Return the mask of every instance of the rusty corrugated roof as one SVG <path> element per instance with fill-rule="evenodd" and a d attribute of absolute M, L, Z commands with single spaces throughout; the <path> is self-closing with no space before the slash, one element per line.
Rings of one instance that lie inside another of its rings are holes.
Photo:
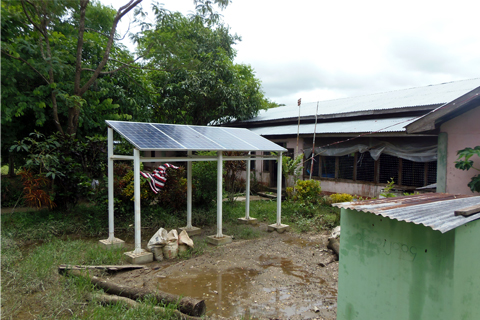
<path fill-rule="evenodd" d="M 400 221 L 409 222 L 426 226 L 444 233 L 472 221 L 480 218 L 480 213 L 475 214 L 468 217 L 460 216 L 455 216 L 454 211 L 467 207 L 475 205 L 480 205 L 480 196 L 456 195 L 439 193 L 424 194 L 411 196 L 370 200 L 351 202 L 337 203 L 332 205 L 337 207 L 371 213 Z"/>

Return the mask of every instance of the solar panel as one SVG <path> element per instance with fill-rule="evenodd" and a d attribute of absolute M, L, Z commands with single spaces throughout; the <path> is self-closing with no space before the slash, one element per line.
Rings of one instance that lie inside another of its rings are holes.
<path fill-rule="evenodd" d="M 151 124 L 172 139 L 176 141 L 188 149 L 203 150 L 213 150 L 224 149 L 222 146 L 212 140 L 205 137 L 205 136 L 194 130 L 191 127 L 182 125 L 156 124 Z"/>
<path fill-rule="evenodd" d="M 223 147 L 224 149 L 232 151 L 243 151 L 260 150 L 252 145 L 240 139 L 234 135 L 228 132 L 231 130 L 223 130 L 223 128 L 216 127 L 212 127 L 192 126 L 191 128 L 205 136 L 206 138 L 211 139 L 215 141 Z"/>
<path fill-rule="evenodd" d="M 140 150 L 146 150 L 157 149 L 160 145 L 162 149 L 184 149 L 184 146 L 171 139 L 166 135 L 155 128 L 148 123 L 129 122 L 113 121 L 106 121 L 112 128 Z"/>
<path fill-rule="evenodd" d="M 106 123 L 135 146 L 138 150 L 172 150 L 179 151 L 183 150 L 240 151 L 272 151 L 283 152 L 287 150 L 247 129 L 236 128 L 216 127 L 147 123 L 116 121 L 111 121 L 107 120 Z"/>

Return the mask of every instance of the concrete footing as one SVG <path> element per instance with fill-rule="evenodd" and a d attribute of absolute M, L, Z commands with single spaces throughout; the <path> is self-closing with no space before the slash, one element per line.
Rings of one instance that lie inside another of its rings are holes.
<path fill-rule="evenodd" d="M 273 225 L 269 225 L 267 230 L 268 232 L 277 231 L 278 233 L 282 233 L 290 230 L 290 226 L 289 225 L 281 224 L 280 225 L 276 224 L 271 224 Z"/>
<path fill-rule="evenodd" d="M 201 228 L 195 227 L 188 228 L 186 227 L 181 227 L 183 228 L 178 228 L 183 231 L 184 229 L 188 234 L 189 236 L 193 236 L 201 234 L 202 232 Z"/>
<path fill-rule="evenodd" d="M 113 249 L 120 248 L 124 247 L 125 243 L 126 242 L 122 240 L 117 238 L 113 238 L 113 240 L 108 239 L 100 240 L 99 239 L 100 246 L 106 249 Z"/>
<path fill-rule="evenodd" d="M 254 225 L 258 224 L 258 220 L 255 218 L 253 218 L 249 217 L 251 218 L 246 219 L 248 218 L 240 218 L 236 219 L 242 224 L 245 224 Z"/>
<path fill-rule="evenodd" d="M 153 253 L 142 249 L 142 253 L 134 253 L 134 251 L 124 253 L 127 257 L 127 261 L 132 264 L 144 264 L 148 263 L 153 262 Z"/>
<path fill-rule="evenodd" d="M 233 240 L 231 236 L 223 235 L 224 236 L 219 238 L 215 236 L 217 235 L 211 235 L 213 236 L 208 236 L 206 239 L 207 243 L 211 244 L 215 246 L 219 246 L 227 244 L 232 242 Z"/>

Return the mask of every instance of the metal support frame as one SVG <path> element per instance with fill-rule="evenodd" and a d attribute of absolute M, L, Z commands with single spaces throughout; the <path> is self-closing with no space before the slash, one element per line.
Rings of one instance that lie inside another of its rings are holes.
<path fill-rule="evenodd" d="M 113 148 L 113 129 L 108 127 L 108 187 L 108 211 L 109 229 L 109 233 L 108 242 L 112 243 L 114 240 L 114 181 L 114 171 Z"/>
<path fill-rule="evenodd" d="M 192 229 L 192 162 L 190 161 L 188 162 L 187 163 L 187 224 L 186 228 L 188 229 Z M 188 151 L 188 156 L 192 156 L 192 151 Z"/>
<path fill-rule="evenodd" d="M 278 152 L 277 179 L 277 226 L 281 227 L 281 207 L 282 187 L 282 152 Z"/>
<path fill-rule="evenodd" d="M 143 252 L 141 248 L 141 206 L 140 183 L 140 152 L 138 149 L 134 149 L 134 192 L 135 214 L 135 247 L 134 254 L 139 254 Z"/>
<path fill-rule="evenodd" d="M 250 186 L 251 164 L 251 160 L 247 160 L 246 165 L 246 193 L 245 212 L 245 219 L 248 220 L 250 219 L 249 210 L 250 212 Z M 250 151 L 249 154 L 250 156 Z"/>
<path fill-rule="evenodd" d="M 223 193 L 223 188 L 222 184 L 223 180 L 223 155 L 222 151 L 218 151 L 217 154 L 218 159 L 217 160 L 217 231 L 216 238 L 221 238 L 223 237 L 222 230 L 222 215 Z"/>

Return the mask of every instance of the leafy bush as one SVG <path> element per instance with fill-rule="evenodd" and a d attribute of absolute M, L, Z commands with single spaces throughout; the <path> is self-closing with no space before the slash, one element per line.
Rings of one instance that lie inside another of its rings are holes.
<path fill-rule="evenodd" d="M 474 162 L 470 158 L 475 155 L 480 156 L 480 146 L 477 146 L 473 148 L 468 147 L 457 152 L 458 158 L 455 162 L 455 168 L 462 170 L 467 170 L 472 169 L 480 171 L 480 169 L 473 166 Z M 471 178 L 471 180 L 468 185 L 472 192 L 480 192 L 480 173 Z"/>
<path fill-rule="evenodd" d="M 168 168 L 166 169 L 167 175 L 167 181 L 163 190 L 158 193 L 159 204 L 163 207 L 175 211 L 173 212 L 185 211 L 187 206 L 187 180 L 185 177 L 185 167 L 179 167 L 178 169 Z"/>
<path fill-rule="evenodd" d="M 333 203 L 347 202 L 351 202 L 353 200 L 353 196 L 349 194 L 343 193 L 341 194 L 334 194 L 330 195 L 330 202 Z"/>
<path fill-rule="evenodd" d="M 106 138 L 98 136 L 94 137 L 86 137 L 86 141 L 81 141 L 71 136 L 66 135 L 54 134 L 47 137 L 36 131 L 29 136 L 18 142 L 10 148 L 10 152 L 15 152 L 20 155 L 24 156 L 25 160 L 24 168 L 29 170 L 32 174 L 34 178 L 48 179 L 52 186 L 50 194 L 57 206 L 65 208 L 76 204 L 80 196 L 88 196 L 91 190 L 91 183 L 93 179 L 99 179 L 105 172 L 107 156 L 106 155 Z"/>
<path fill-rule="evenodd" d="M 2 207 L 13 207 L 16 205 L 20 205 L 20 206 L 24 204 L 23 193 L 23 185 L 17 175 L 15 178 L 10 178 L 6 176 L 2 176 L 1 183 L 1 203 Z"/>
<path fill-rule="evenodd" d="M 320 195 L 321 189 L 320 182 L 317 180 L 298 180 L 295 186 L 295 191 L 292 197 L 294 201 L 301 201 L 307 203 L 312 203 L 314 204 L 319 202 Z"/>
<path fill-rule="evenodd" d="M 200 161 L 192 163 L 192 176 L 194 189 L 193 192 L 193 201 L 196 206 L 207 207 L 211 205 L 216 199 L 217 195 L 217 163 L 214 161 Z M 209 156 L 216 155 L 216 152 L 198 152 L 198 155 L 202 155 Z"/>

